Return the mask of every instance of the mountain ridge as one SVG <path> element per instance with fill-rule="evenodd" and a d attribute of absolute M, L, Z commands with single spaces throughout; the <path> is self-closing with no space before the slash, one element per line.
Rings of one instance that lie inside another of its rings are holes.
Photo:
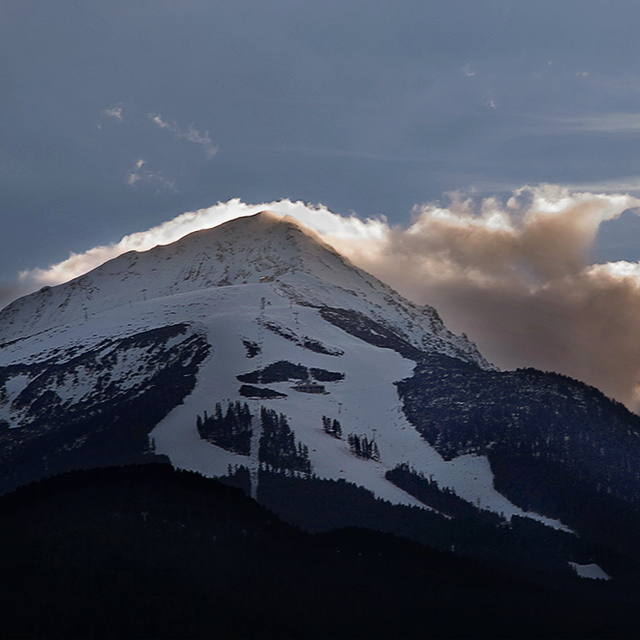
<path fill-rule="evenodd" d="M 580 584 L 577 576 L 568 575 L 560 586 L 549 587 L 488 567 L 483 563 L 388 534 L 355 527 L 312 535 L 289 525 L 236 490 L 211 479 L 173 469 L 168 465 L 148 464 L 62 474 L 1 497 L 0 562 L 13 571 L 12 586 L 3 597 L 3 637 L 35 637 L 168 637 L 253 638 L 268 637 L 369 638 L 552 637 L 609 638 L 632 637 L 636 627 L 637 592 L 621 601 L 615 585 L 594 581 Z"/>

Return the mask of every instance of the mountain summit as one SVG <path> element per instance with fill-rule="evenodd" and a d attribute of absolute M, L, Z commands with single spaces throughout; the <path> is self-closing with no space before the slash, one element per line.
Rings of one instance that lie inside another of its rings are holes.
<path fill-rule="evenodd" d="M 266 284 L 280 296 L 300 305 L 319 307 L 325 306 L 347 308 L 389 324 L 418 349 L 424 348 L 476 363 L 485 368 L 491 368 L 471 342 L 448 331 L 433 308 L 416 306 L 373 277 L 351 264 L 312 232 L 290 217 L 281 218 L 267 210 L 254 215 L 236 219 L 211 229 L 194 232 L 169 245 L 161 245 L 142 253 L 131 251 L 107 262 L 89 273 L 56 287 L 48 287 L 16 301 L 0 312 L 0 344 L 59 327 L 80 323 L 114 314 L 116 309 L 164 299 L 169 304 L 177 296 L 220 287 L 257 284 Z"/>
<path fill-rule="evenodd" d="M 485 368 L 491 368 L 468 338 L 455 336 L 444 325 L 433 307 L 418 307 L 372 276 L 354 266 L 312 232 L 290 217 L 281 218 L 267 210 L 254 215 L 236 219 L 214 228 L 194 232 L 169 245 L 160 245 L 146 252 L 130 251 L 71 281 L 55 287 L 46 287 L 35 293 L 17 300 L 0 312 L 0 344 L 38 333 L 90 321 L 94 325 L 98 317 L 108 317 L 121 308 L 164 299 L 168 305 L 177 296 L 220 287 L 262 284 L 293 303 L 312 307 L 337 306 L 365 314 L 401 333 L 403 338 L 419 349 L 426 349 L 476 363 Z"/>
<path fill-rule="evenodd" d="M 617 533 L 640 519 L 640 420 L 593 388 L 565 377 L 533 370 L 501 372 L 487 362 L 468 338 L 450 333 L 432 307 L 415 305 L 375 278 L 356 267 L 295 220 L 264 212 L 191 234 L 174 243 L 140 253 L 128 252 L 69 282 L 19 299 L 0 312 L 0 491 L 65 470 L 167 459 L 176 467 L 242 484 L 248 492 L 303 526 L 319 528 L 366 522 L 380 528 L 401 526 L 433 544 L 472 547 L 468 532 L 451 533 L 451 518 L 492 534 L 496 547 L 529 536 L 548 544 L 551 530 L 567 571 L 569 557 L 578 566 L 575 544 L 561 538 L 575 532 L 592 543 L 633 555 L 636 542 Z M 504 533 L 517 522 L 530 523 L 518 533 Z M 390 516 L 382 504 L 406 510 Z"/>

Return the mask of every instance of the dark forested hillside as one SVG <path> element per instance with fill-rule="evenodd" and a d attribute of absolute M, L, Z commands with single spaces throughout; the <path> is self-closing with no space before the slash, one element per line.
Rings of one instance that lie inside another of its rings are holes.
<path fill-rule="evenodd" d="M 579 596 L 558 593 L 491 570 L 474 561 L 455 557 L 394 536 L 356 528 L 312 536 L 286 524 L 235 489 L 192 473 L 175 471 L 168 465 L 148 465 L 74 472 L 27 486 L 0 498 L 0 564 L 2 584 L 0 636 L 8 638 L 223 638 L 556 637 L 626 637 L 635 626 L 635 603 L 614 600 L 615 591 L 597 590 Z"/>
<path fill-rule="evenodd" d="M 90 349 L 74 347 L 45 361 L 0 367 L 0 405 L 7 403 L 5 382 L 21 374 L 29 382 L 11 403 L 12 407 L 20 410 L 21 419 L 12 427 L 0 420 L 0 493 L 14 489 L 22 483 L 71 469 L 130 463 L 153 459 L 153 452 L 149 450 L 149 432 L 194 389 L 199 365 L 211 351 L 206 339 L 185 324 L 180 323 L 138 333 L 124 338 L 105 339 Z M 86 378 L 96 380 L 89 387 L 90 391 L 77 402 L 70 398 L 69 388 Z M 131 367 L 128 380 L 120 378 L 123 363 Z"/>
<path fill-rule="evenodd" d="M 396 383 L 406 415 L 420 433 L 446 460 L 469 452 L 487 456 L 494 474 L 496 488 L 518 506 L 559 519 L 582 534 L 602 542 L 617 544 L 604 530 L 611 526 L 637 532 L 640 522 L 640 418 L 620 404 L 605 397 L 599 390 L 565 376 L 528 369 L 504 372 L 482 370 L 476 366 L 443 356 L 429 356 L 419 362 L 412 377 Z"/>

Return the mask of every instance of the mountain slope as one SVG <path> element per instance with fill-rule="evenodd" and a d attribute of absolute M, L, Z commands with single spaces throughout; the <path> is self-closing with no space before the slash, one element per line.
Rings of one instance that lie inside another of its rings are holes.
<path fill-rule="evenodd" d="M 339 372 L 343 380 L 325 384 L 326 394 L 316 395 L 292 390 L 288 379 L 271 385 L 271 391 L 287 396 L 285 412 L 310 453 L 313 472 L 324 477 L 345 477 L 397 502 L 418 503 L 384 479 L 384 471 L 405 459 L 403 452 L 424 449 L 425 444 L 403 418 L 392 381 L 409 375 L 414 362 L 400 355 L 398 351 L 415 358 L 426 352 L 445 353 L 490 368 L 471 342 L 448 332 L 433 309 L 413 305 L 374 278 L 351 265 L 297 223 L 264 212 L 185 237 L 181 241 L 140 254 L 126 254 L 69 283 L 44 290 L 16 301 L 0 313 L 0 334 L 4 342 L 0 358 L 6 389 L 0 410 L 13 439 L 16 426 L 25 425 L 22 416 L 29 396 L 41 423 L 52 417 L 48 404 L 35 392 L 44 364 L 53 360 L 58 368 L 74 366 L 70 355 L 95 351 L 104 340 L 131 338 L 170 324 L 185 322 L 209 343 L 209 357 L 201 360 L 196 388 L 152 433 L 158 452 L 168 455 L 176 465 L 212 475 L 222 475 L 229 465 L 259 464 L 256 456 L 239 456 L 212 446 L 197 436 L 195 425 L 197 416 L 214 410 L 215 402 L 244 400 L 237 376 L 277 361 L 303 362 L 306 368 Z M 445 465 L 447 475 L 477 496 L 469 476 L 483 473 L 484 486 L 479 490 L 510 506 L 493 491 L 486 464 L 468 459 Z M 349 433 L 377 440 L 385 466 L 353 457 L 345 440 Z M 68 412 L 74 403 L 62 399 L 78 396 L 76 376 L 51 378 L 47 389 Z M 322 415 L 343 421 L 345 433 L 344 441 L 328 438 L 322 430 Z M 355 325 L 366 325 L 366 342 Z M 250 359 L 247 345 L 255 345 L 256 355 Z M 406 431 L 405 443 L 398 439 L 397 430 Z M 253 413 L 258 415 L 261 402 L 254 400 Z M 14 368 L 18 364 L 32 367 L 28 372 Z M 120 374 L 129 382 L 132 372 L 124 370 Z"/>
<path fill-rule="evenodd" d="M 0 313 L 0 492 L 61 470 L 167 457 L 174 466 L 212 476 L 247 474 L 251 495 L 261 496 L 260 480 L 274 476 L 293 481 L 346 481 L 392 503 L 437 512 L 449 518 L 480 518 L 480 512 L 491 514 L 492 526 L 506 526 L 513 516 L 535 520 L 562 531 L 574 530 L 623 554 L 632 553 L 629 543 L 605 532 L 597 522 L 622 523 L 623 512 L 640 524 L 640 430 L 637 418 L 586 385 L 541 372 L 498 372 L 465 337 L 452 335 L 431 307 L 418 307 L 351 264 L 297 222 L 265 212 L 187 236 L 180 241 L 142 253 L 127 253 L 72 281 L 17 300 Z M 588 517 L 574 517 L 587 504 Z"/>

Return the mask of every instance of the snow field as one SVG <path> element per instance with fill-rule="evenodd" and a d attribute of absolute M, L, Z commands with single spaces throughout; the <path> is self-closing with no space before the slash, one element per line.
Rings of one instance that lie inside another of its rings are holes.
<path fill-rule="evenodd" d="M 342 478 L 371 490 L 379 497 L 398 504 L 419 504 L 416 500 L 387 481 L 384 472 L 404 462 L 474 504 L 509 517 L 516 514 L 533 517 L 551 526 L 562 527 L 560 523 L 518 509 L 493 489 L 493 479 L 487 458 L 469 455 L 445 462 L 405 419 L 393 382 L 411 375 L 414 364 L 391 350 L 371 346 L 325 321 L 310 303 L 355 310 L 395 328 L 416 346 L 489 365 L 465 338 L 453 335 L 442 325 L 433 309 L 417 307 L 313 240 L 313 236 L 270 215 L 264 214 L 182 238 L 180 242 L 137 254 L 133 252 L 123 255 L 74 281 L 25 297 L 3 310 L 0 341 L 18 340 L 0 350 L 0 365 L 67 357 L 64 352 L 74 347 L 80 354 L 106 338 L 113 339 L 180 322 L 190 324 L 197 332 L 206 332 L 212 350 L 201 365 L 195 390 L 150 433 L 158 452 L 167 454 L 175 466 L 211 476 L 226 475 L 228 465 L 249 465 L 255 473 L 256 456 L 247 457 L 229 453 L 198 438 L 195 416 L 213 412 L 216 402 L 248 401 L 257 423 L 261 404 L 285 414 L 297 439 L 308 446 L 314 473 L 323 478 Z M 311 395 L 292 390 L 289 381 L 268 386 L 288 394 L 286 399 L 251 400 L 240 397 L 236 376 L 282 360 L 346 374 L 343 381 L 325 384 L 328 395 Z M 260 315 L 294 333 L 300 339 L 307 337 L 344 352 L 340 357 L 309 351 L 260 325 Z M 349 452 L 346 437 L 351 433 L 374 439 L 380 451 L 380 462 L 359 460 Z M 125 388 L 136 383 L 136 358 L 121 358 L 110 376 Z M 91 382 L 80 376 L 61 391 L 67 401 L 78 402 Z M 344 440 L 334 439 L 322 431 L 322 415 L 340 420 Z M 248 359 L 242 339 L 258 342 L 264 348 L 258 356 Z M 15 379 L 7 385 L 13 394 L 26 381 Z"/>
<path fill-rule="evenodd" d="M 568 563 L 572 567 L 579 577 L 590 579 L 603 580 L 611 580 L 611 577 L 595 563 L 582 565 L 572 562 Z"/>
<path fill-rule="evenodd" d="M 321 478 L 344 479 L 373 491 L 376 496 L 396 504 L 425 506 L 386 480 L 383 474 L 398 464 L 406 463 L 480 508 L 503 514 L 508 520 L 514 515 L 531 517 L 555 528 L 564 528 L 560 522 L 519 509 L 493 488 L 493 477 L 486 457 L 467 455 L 446 462 L 405 419 L 393 381 L 411 376 L 414 363 L 389 350 L 371 346 L 323 320 L 315 308 L 294 305 L 271 285 L 227 286 L 225 305 L 217 306 L 215 313 L 204 321 L 213 353 L 202 366 L 197 387 L 151 434 L 158 452 L 167 454 L 175 466 L 213 476 L 226 475 L 228 464 L 256 467 L 256 461 L 227 452 L 200 439 L 195 428 L 196 414 L 211 413 L 217 401 L 247 402 L 256 418 L 262 405 L 285 414 L 296 438 L 308 446 L 314 473 Z M 291 382 L 269 384 L 270 388 L 288 394 L 286 399 L 245 399 L 238 394 L 240 384 L 235 377 L 281 360 L 344 373 L 344 381 L 324 384 L 328 395 L 312 395 L 293 391 Z M 257 321 L 262 313 L 265 319 L 286 327 L 302 337 L 307 335 L 345 353 L 341 356 L 331 356 L 309 351 L 261 326 Z M 380 462 L 358 459 L 350 453 L 346 439 L 349 432 L 375 439 L 380 451 Z M 322 415 L 338 419 L 342 426 L 343 439 L 339 441 L 323 432 Z M 247 358 L 242 339 L 248 339 L 262 344 L 262 352 L 254 358 Z M 264 313 L 260 309 L 262 297 L 265 301 Z"/>

